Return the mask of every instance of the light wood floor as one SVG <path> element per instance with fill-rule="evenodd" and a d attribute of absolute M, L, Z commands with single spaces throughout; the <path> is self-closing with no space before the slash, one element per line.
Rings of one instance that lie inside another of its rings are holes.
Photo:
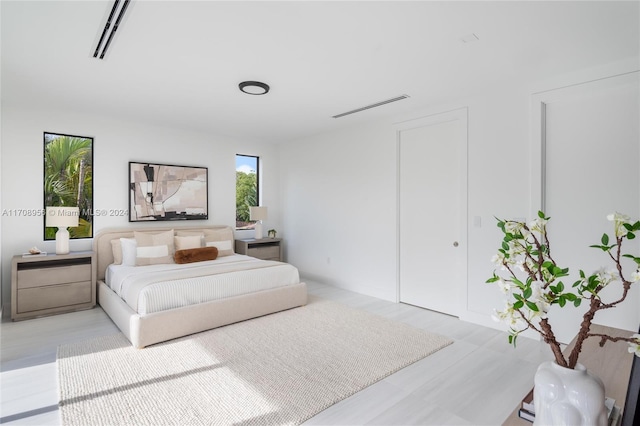
<path fill-rule="evenodd" d="M 508 344 L 506 334 L 495 330 L 463 322 L 453 317 L 407 305 L 393 303 L 313 282 L 308 282 L 310 293 L 450 337 L 455 340 L 453 344 L 363 390 L 320 413 L 306 423 L 310 425 L 497 425 L 506 419 L 533 383 L 533 375 L 539 363 L 551 357 L 546 345 L 526 338 L 519 339 L 516 350 Z M 91 310 L 12 323 L 4 318 L 1 328 L 0 423 L 19 425 L 60 425 L 57 403 L 56 349 L 58 345 L 119 332 L 116 327 L 98 306 Z"/>

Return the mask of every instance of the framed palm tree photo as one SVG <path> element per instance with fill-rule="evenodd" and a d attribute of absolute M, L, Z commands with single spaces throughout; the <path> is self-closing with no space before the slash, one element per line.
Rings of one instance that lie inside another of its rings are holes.
<path fill-rule="evenodd" d="M 68 229 L 71 238 L 93 238 L 93 138 L 56 133 L 44 132 L 44 210 L 48 207 L 79 207 L 79 225 Z M 45 217 L 44 240 L 54 240 L 57 229 L 53 227 L 47 227 Z"/>

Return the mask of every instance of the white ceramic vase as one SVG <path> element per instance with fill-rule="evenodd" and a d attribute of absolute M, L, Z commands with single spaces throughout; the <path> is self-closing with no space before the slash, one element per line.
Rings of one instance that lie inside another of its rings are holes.
<path fill-rule="evenodd" d="M 605 405 L 604 385 L 599 378 L 589 373 L 583 365 L 577 364 L 575 369 L 571 369 L 560 366 L 553 361 L 543 362 L 538 368 L 534 380 L 535 426 L 542 426 L 552 425 L 557 426 L 607 426 L 607 417 Z"/>

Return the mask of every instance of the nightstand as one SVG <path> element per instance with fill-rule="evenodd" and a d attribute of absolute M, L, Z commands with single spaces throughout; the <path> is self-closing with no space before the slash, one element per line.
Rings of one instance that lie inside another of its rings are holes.
<path fill-rule="evenodd" d="M 73 252 L 64 255 L 28 256 L 16 255 L 12 260 L 11 303 L 11 317 L 13 321 L 23 319 L 93 308 L 96 303 L 96 279 L 97 265 L 94 252 L 89 250 L 84 252 Z"/>
<path fill-rule="evenodd" d="M 282 261 L 281 238 L 265 238 L 261 239 L 251 239 L 235 240 L 235 249 L 236 253 L 250 256 L 265 260 L 271 260 Z"/>

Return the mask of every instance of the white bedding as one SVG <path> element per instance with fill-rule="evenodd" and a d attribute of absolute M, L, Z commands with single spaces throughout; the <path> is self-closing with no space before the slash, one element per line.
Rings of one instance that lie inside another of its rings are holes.
<path fill-rule="evenodd" d="M 141 315 L 205 302 L 299 283 L 299 274 L 297 269 L 291 265 L 279 262 L 259 260 L 248 256 L 235 254 L 231 256 L 224 256 L 212 261 L 199 262 L 186 264 L 166 264 L 142 266 L 109 265 L 106 272 L 106 284 L 127 303 L 130 307 Z"/>

